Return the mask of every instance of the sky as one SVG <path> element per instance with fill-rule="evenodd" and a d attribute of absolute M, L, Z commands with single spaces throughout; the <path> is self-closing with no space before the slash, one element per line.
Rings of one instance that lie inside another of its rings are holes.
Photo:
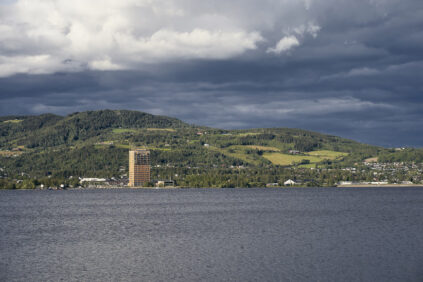
<path fill-rule="evenodd" d="M 185 122 L 227 129 L 285 127 L 306 129 L 335 135 L 366 143 L 390 147 L 408 146 L 423 147 L 423 1 L 417 0 L 174 0 L 0 0 L 0 115 L 30 115 L 48 113 L 63 115 L 79 111 L 105 109 L 127 109 L 180 118 Z"/>

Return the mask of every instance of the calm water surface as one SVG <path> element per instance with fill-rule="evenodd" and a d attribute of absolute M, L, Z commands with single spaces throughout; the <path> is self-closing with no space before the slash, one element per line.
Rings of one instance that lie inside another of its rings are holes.
<path fill-rule="evenodd" d="M 0 281 L 298 281 L 423 281 L 423 188 L 417 188 L 313 188 L 309 189 L 246 189 L 104 190 L 42 191 L 0 191 Z"/>

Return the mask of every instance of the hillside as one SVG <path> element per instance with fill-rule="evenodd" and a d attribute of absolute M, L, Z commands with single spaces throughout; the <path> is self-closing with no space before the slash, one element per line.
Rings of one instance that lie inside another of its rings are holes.
<path fill-rule="evenodd" d="M 422 159 L 422 150 L 398 152 L 379 147 L 364 144 L 334 136 L 298 129 L 276 128 L 241 130 L 226 130 L 190 125 L 177 119 L 133 111 L 121 110 L 117 111 L 104 110 L 74 113 L 65 117 L 49 114 L 34 116 L 14 116 L 0 117 L 0 166 L 4 176 L 17 178 L 25 176 L 30 177 L 44 177 L 50 175 L 65 177 L 74 176 L 87 176 L 119 177 L 127 173 L 128 149 L 132 146 L 145 146 L 150 149 L 154 176 L 171 178 L 173 174 L 192 174 L 192 168 L 197 169 L 197 174 L 208 173 L 212 170 L 241 166 L 257 171 L 261 169 L 302 168 L 347 167 L 371 157 L 378 157 L 388 162 L 401 160 L 401 158 Z"/>

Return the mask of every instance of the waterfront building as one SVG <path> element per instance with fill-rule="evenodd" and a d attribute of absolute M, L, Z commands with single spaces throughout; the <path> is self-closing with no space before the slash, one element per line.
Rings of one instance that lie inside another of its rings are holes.
<path fill-rule="evenodd" d="M 284 182 L 285 187 L 286 186 L 292 186 L 298 184 L 296 182 L 290 179 Z"/>
<path fill-rule="evenodd" d="M 172 180 L 158 180 L 156 183 L 156 187 L 175 187 L 175 182 Z"/>
<path fill-rule="evenodd" d="M 132 187 L 143 186 L 150 181 L 150 151 L 145 149 L 134 149 L 129 151 L 129 186 Z"/>

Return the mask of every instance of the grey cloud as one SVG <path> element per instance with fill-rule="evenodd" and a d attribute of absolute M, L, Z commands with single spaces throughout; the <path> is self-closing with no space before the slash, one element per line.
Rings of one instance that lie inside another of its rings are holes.
<path fill-rule="evenodd" d="M 423 24 L 423 2 L 410 0 L 398 2 L 393 0 L 323 1 L 214 1 L 202 2 L 186 0 L 171 2 L 170 9 L 156 12 L 166 14 L 160 22 L 151 12 L 151 7 L 141 5 L 128 12 L 131 18 L 142 12 L 152 24 L 136 30 L 136 36 L 150 35 L 165 25 L 178 32 L 190 32 L 196 27 L 211 30 L 215 26 L 229 32 L 240 29 L 246 33 L 258 32 L 263 40 L 256 43 L 256 48 L 225 57 L 185 57 L 174 60 L 143 63 L 131 62 L 131 57 L 115 51 L 111 53 L 116 61 L 131 65 L 131 69 L 110 71 L 93 71 L 86 67 L 56 72 L 52 64 L 53 74 L 21 74 L 0 78 L 0 110 L 2 114 L 21 114 L 51 112 L 62 114 L 91 109 L 131 109 L 178 117 L 188 122 L 224 128 L 280 127 L 297 127 L 351 138 L 364 142 L 388 146 L 423 145 L 423 134 L 420 130 L 423 120 L 423 83 L 421 77 L 423 70 L 423 38 L 421 28 Z M 298 36 L 299 45 L 280 55 L 265 52 L 274 47 L 285 36 Z M 29 40 L 26 47 L 16 52 L 28 55 L 42 51 L 56 50 L 42 45 L 33 45 Z M 312 25 L 320 27 L 317 33 L 301 31 Z M 0 57 L 10 54 L 0 47 Z M 183 14 L 196 16 L 185 21 Z"/>

